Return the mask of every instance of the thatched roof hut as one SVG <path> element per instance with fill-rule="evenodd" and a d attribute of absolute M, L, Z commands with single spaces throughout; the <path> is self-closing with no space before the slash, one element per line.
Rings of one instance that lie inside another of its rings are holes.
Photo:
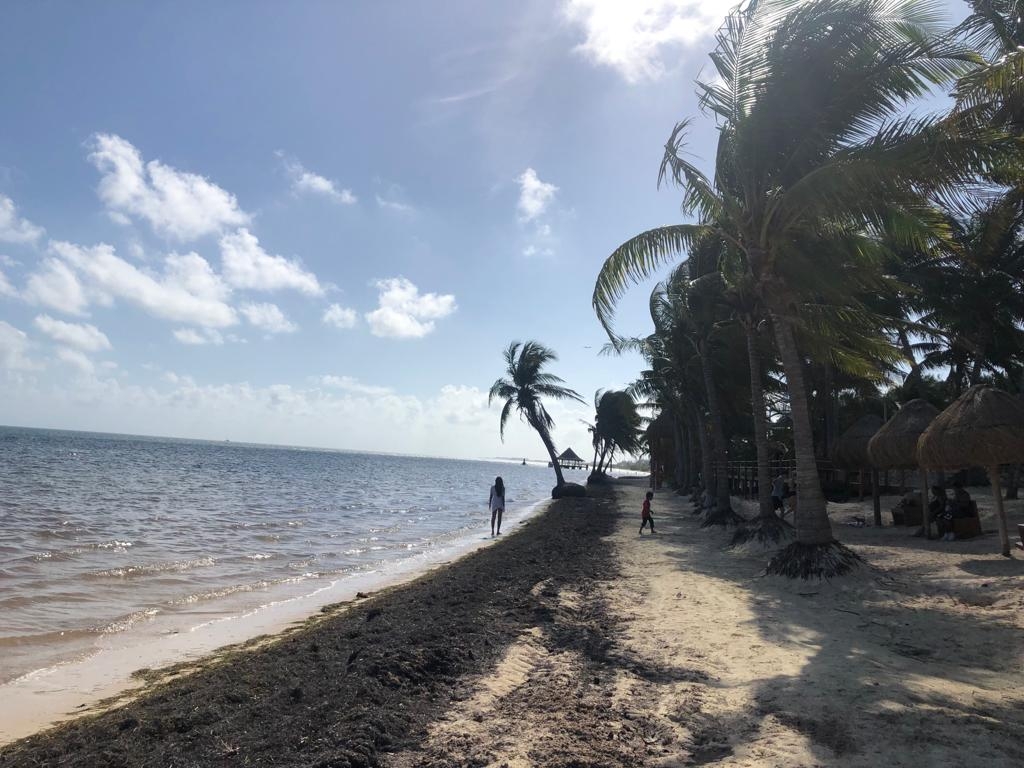
<path fill-rule="evenodd" d="M 874 415 L 865 415 L 859 419 L 841 435 L 836 443 L 833 455 L 833 463 L 836 467 L 844 469 L 864 469 L 871 467 L 871 462 L 868 452 L 868 444 L 871 439 L 884 424 L 883 418 Z"/>
<path fill-rule="evenodd" d="M 904 404 L 877 432 L 868 442 L 868 454 L 872 464 L 881 469 L 914 469 L 918 467 L 917 450 L 918 439 L 939 413 L 936 407 L 922 399 L 914 399 Z"/>
<path fill-rule="evenodd" d="M 971 388 L 935 418 L 918 442 L 918 456 L 922 465 L 933 468 L 954 469 L 971 466 L 990 467 L 1003 464 L 1024 462 L 1024 402 L 1008 393 L 986 385 L 980 385 Z"/>
<path fill-rule="evenodd" d="M 583 459 L 570 448 L 567 448 L 558 458 L 559 464 L 562 468 L 579 469 L 584 469 L 587 465 L 584 459 Z"/>
<path fill-rule="evenodd" d="M 1007 519 L 1005 513 L 1000 485 L 999 465 L 1024 461 L 1024 403 L 1018 398 L 987 385 L 979 385 L 970 388 L 938 416 L 921 436 L 918 443 L 918 454 L 922 465 L 928 467 L 957 468 L 967 466 L 984 466 L 988 471 L 996 504 L 1003 556 L 1010 556 Z"/>

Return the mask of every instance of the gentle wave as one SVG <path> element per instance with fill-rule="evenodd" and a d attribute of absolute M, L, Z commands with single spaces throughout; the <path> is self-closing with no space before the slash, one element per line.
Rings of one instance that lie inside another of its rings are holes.
<path fill-rule="evenodd" d="M 85 574 L 85 578 L 93 579 L 112 578 L 126 578 L 139 577 L 169 573 L 182 572 L 212 566 L 216 563 L 213 558 L 207 557 L 181 561 L 149 564 L 132 565 L 98 571 Z"/>

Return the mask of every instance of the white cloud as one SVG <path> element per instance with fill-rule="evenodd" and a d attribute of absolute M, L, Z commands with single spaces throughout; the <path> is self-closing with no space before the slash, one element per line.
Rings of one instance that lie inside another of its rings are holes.
<path fill-rule="evenodd" d="M 263 291 L 272 291 L 282 289 L 293 289 L 308 295 L 322 295 L 323 289 L 315 275 L 305 270 L 298 261 L 287 259 L 281 256 L 268 254 L 259 244 L 258 239 L 244 228 L 221 238 L 220 245 L 224 276 L 228 283 L 236 288 Z"/>
<path fill-rule="evenodd" d="M 403 338 L 420 338 L 434 330 L 434 320 L 448 316 L 457 309 L 454 295 L 420 294 L 417 287 L 407 279 L 399 277 L 375 282 L 379 292 L 379 308 L 364 315 L 373 334 L 380 337 Z"/>
<path fill-rule="evenodd" d="M 291 333 L 298 330 L 298 326 L 289 320 L 275 304 L 269 303 L 250 303 L 240 306 L 240 311 L 252 325 L 270 333 Z"/>
<path fill-rule="evenodd" d="M 664 57 L 673 50 L 692 46 L 705 40 L 722 24 L 726 16 L 736 4 L 737 0 L 588 0 L 567 0 L 564 9 L 566 17 L 583 28 L 586 39 L 576 48 L 595 63 L 614 68 L 630 83 L 657 79 L 665 73 Z"/>
<path fill-rule="evenodd" d="M 322 320 L 325 324 L 333 326 L 339 329 L 349 329 L 355 327 L 358 321 L 358 314 L 354 309 L 346 308 L 336 303 L 329 306 L 322 316 Z"/>
<path fill-rule="evenodd" d="M 17 209 L 12 199 L 0 193 L 0 241 L 23 244 L 36 242 L 45 232 L 43 228 L 35 225 L 17 215 Z"/>
<path fill-rule="evenodd" d="M 216 233 L 226 228 L 247 225 L 250 220 L 249 215 L 240 209 L 235 196 L 200 175 L 181 171 L 155 160 L 144 162 L 141 153 L 130 142 L 116 135 L 96 134 L 91 141 L 89 159 L 102 174 L 98 194 L 116 221 L 129 214 L 144 219 L 161 235 L 185 241 Z"/>
<path fill-rule="evenodd" d="M 540 180 L 534 168 L 528 168 L 516 179 L 520 186 L 520 194 L 518 204 L 520 219 L 525 222 L 531 221 L 542 215 L 558 190 L 557 186 Z"/>
<path fill-rule="evenodd" d="M 0 270 L 0 296 L 8 296 L 13 297 L 17 295 L 17 292 L 4 274 L 2 270 Z"/>
<path fill-rule="evenodd" d="M 347 376 L 323 375 L 314 379 L 315 382 L 324 387 L 358 394 L 373 395 L 384 395 L 393 393 L 393 389 L 389 387 L 363 384 L 353 377 Z"/>
<path fill-rule="evenodd" d="M 111 349 L 111 344 L 107 336 L 93 325 L 70 323 L 55 319 L 47 315 L 39 315 L 34 319 L 34 324 L 39 330 L 59 343 L 72 347 L 85 352 L 95 352 Z"/>
<path fill-rule="evenodd" d="M 351 205 L 357 203 L 357 198 L 351 190 L 346 188 L 339 188 L 336 182 L 307 169 L 299 162 L 293 158 L 287 157 L 284 153 L 279 151 L 278 156 L 282 158 L 287 172 L 291 180 L 293 194 L 312 194 L 326 197 L 336 203 L 343 205 Z"/>
<path fill-rule="evenodd" d="M 84 374 L 94 374 L 95 368 L 93 362 L 81 351 L 62 347 L 57 350 L 57 357 L 60 361 L 77 369 Z"/>
<path fill-rule="evenodd" d="M 16 371 L 36 370 L 39 366 L 28 357 L 28 348 L 29 344 L 27 334 L 4 321 L 0 320 L 0 368 Z"/>
<path fill-rule="evenodd" d="M 180 343 L 188 345 L 220 345 L 224 343 L 224 337 L 220 332 L 214 329 L 206 328 L 195 329 L 193 328 L 182 328 L 173 330 L 172 336 Z"/>
<path fill-rule="evenodd" d="M 71 268 L 57 258 L 45 258 L 41 267 L 29 277 L 23 297 L 32 304 L 40 304 L 68 314 L 79 315 L 84 313 L 89 303 L 85 290 Z"/>
<path fill-rule="evenodd" d="M 158 318 L 208 327 L 226 327 L 238 322 L 235 312 L 226 302 L 230 291 L 206 260 L 194 253 L 172 254 L 165 259 L 163 275 L 150 274 L 116 255 L 112 246 L 102 244 L 89 248 L 65 242 L 55 242 L 50 245 L 53 252 L 79 273 L 97 302 L 110 305 L 115 299 L 132 303 Z"/>
<path fill-rule="evenodd" d="M 383 209 L 393 211 L 397 213 L 408 215 L 415 214 L 416 210 L 414 206 L 396 200 L 383 198 L 379 195 L 375 195 L 377 206 Z"/>
<path fill-rule="evenodd" d="M 541 257 L 550 257 L 554 255 L 554 251 L 552 248 L 535 244 L 529 244 L 522 251 L 523 255 L 528 258 Z"/>

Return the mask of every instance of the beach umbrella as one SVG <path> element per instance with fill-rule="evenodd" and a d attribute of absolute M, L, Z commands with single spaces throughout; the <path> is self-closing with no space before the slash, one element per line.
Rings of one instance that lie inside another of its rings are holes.
<path fill-rule="evenodd" d="M 863 500 L 863 477 L 865 469 L 871 469 L 874 521 L 876 526 L 881 526 L 881 516 L 878 477 L 878 471 L 872 465 L 868 452 L 868 444 L 884 423 L 883 419 L 875 415 L 864 415 L 843 433 L 837 441 L 833 453 L 833 465 L 839 468 L 860 471 L 860 493 Z"/>
<path fill-rule="evenodd" d="M 939 413 L 936 407 L 922 399 L 915 399 L 903 404 L 900 408 L 878 431 L 868 442 L 868 454 L 873 466 L 879 469 L 918 469 L 917 444 L 920 437 Z M 928 492 L 928 479 L 927 470 L 921 466 L 920 476 L 922 511 L 922 523 L 926 536 L 930 536 L 930 526 L 927 514 Z"/>
<path fill-rule="evenodd" d="M 918 457 L 923 466 L 952 469 L 973 466 L 985 467 L 989 475 L 996 504 L 1003 556 L 1010 556 L 1008 526 L 1000 488 L 999 465 L 1024 461 L 1024 404 L 1016 397 L 987 385 L 979 385 L 970 388 L 938 416 L 921 436 L 918 443 Z"/>

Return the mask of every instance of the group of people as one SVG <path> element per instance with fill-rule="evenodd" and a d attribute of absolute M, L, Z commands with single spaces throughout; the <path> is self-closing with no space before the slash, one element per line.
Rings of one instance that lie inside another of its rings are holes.
<path fill-rule="evenodd" d="M 928 505 L 927 518 L 929 524 L 936 524 L 941 539 L 948 541 L 955 540 L 954 525 L 953 520 L 975 516 L 971 497 L 961 481 L 957 480 L 953 484 L 953 496 L 949 497 L 945 488 L 939 485 L 931 485 L 931 498 Z M 914 535 L 919 536 L 924 536 L 925 530 L 923 524 Z"/>

